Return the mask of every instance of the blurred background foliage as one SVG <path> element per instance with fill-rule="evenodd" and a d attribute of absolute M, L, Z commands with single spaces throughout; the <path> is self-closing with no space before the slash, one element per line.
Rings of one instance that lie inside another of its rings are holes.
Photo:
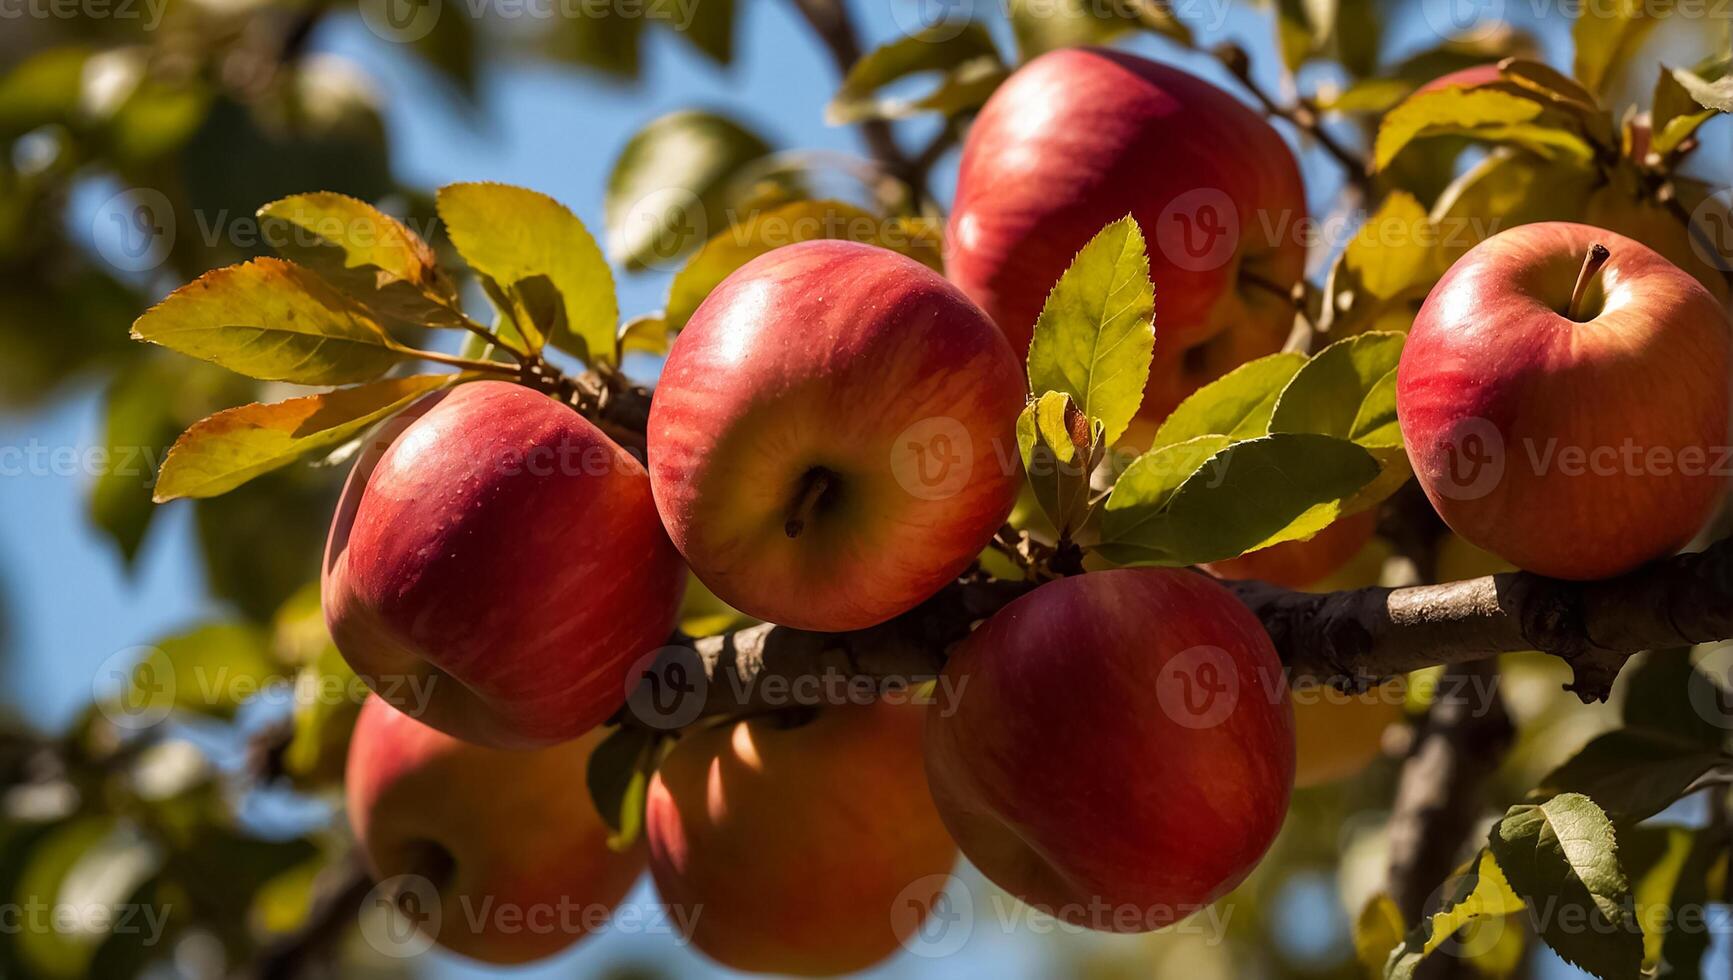
<path fill-rule="evenodd" d="M 331 30 L 394 47 L 391 0 L 354 7 L 281 0 L 141 0 L 134 17 L 25 15 L 0 21 L 0 405 L 22 424 L 67 400 L 99 392 L 108 465 L 82 485 L 89 521 L 111 540 L 118 561 L 134 562 L 156 516 L 148 474 L 182 428 L 222 407 L 289 394 L 128 340 L 130 321 L 173 286 L 268 249 L 245 230 L 258 206 L 294 193 L 327 189 L 374 202 L 423 229 L 432 223 L 431 195 L 393 155 L 392 116 L 368 70 L 318 43 Z M 191 504 L 210 615 L 187 628 L 114 653 L 99 672 L 96 699 L 63 729 L 40 731 L 9 705 L 0 737 L 0 902 L 43 895 L 86 904 L 169 909 L 160 941 L 94 923 L 0 935 L 0 976 L 52 977 L 295 972 L 313 951 L 373 976 L 419 968 L 383 960 L 346 929 L 321 934 L 320 912 L 354 882 L 345 833 L 332 819 L 356 698 L 295 696 L 320 686 L 344 691 L 355 681 L 324 633 L 315 584 L 327 520 L 343 468 L 340 459 L 284 470 L 222 497 Z M 1121 39 L 1234 84 L 1204 49 L 1227 39 L 1254 53 L 1252 75 L 1288 109 L 1363 152 L 1382 116 L 1426 80 L 1516 54 L 1571 63 L 1570 17 L 1525 5 L 1465 36 L 1442 35 L 1430 0 L 1334 0 L 1178 8 L 1048 3 L 977 4 L 988 29 L 942 44 L 890 52 L 842 88 L 831 118 L 861 124 L 857 152 L 780 147 L 724 89 L 675 93 L 683 112 L 643 111 L 643 128 L 621 148 L 603 203 L 608 254 L 619 267 L 661 282 L 733 213 L 810 197 L 838 198 L 930 228 L 948 191 L 943 167 L 969 114 L 1017 61 L 1056 46 Z M 1225 944 L 1182 934 L 1110 939 L 1069 935 L 992 948 L 965 961 L 893 962 L 887 976 L 966 967 L 1032 976 L 1364 977 L 1349 923 L 1384 885 L 1387 813 L 1413 725 L 1388 728 L 1363 775 L 1300 793 L 1278 847 L 1234 901 Z M 463 0 L 430 0 L 434 25 L 400 45 L 421 65 L 417 93 L 478 145 L 499 137 L 483 87 L 490 72 L 527 61 L 599 80 L 587 98 L 631 101 L 651 55 L 730 66 L 766 8 L 809 19 L 836 7 L 807 0 L 697 0 L 683 26 L 594 4 L 578 18 L 478 18 Z M 1405 193 L 1436 217 L 1486 172 L 1476 204 L 1508 221 L 1582 217 L 1628 231 L 1675 257 L 1690 253 L 1685 227 L 1655 199 L 1643 151 L 1593 172 L 1452 135 L 1407 150 L 1373 178 L 1346 177 L 1314 140 L 1285 129 L 1301 147 L 1316 213 L 1323 220 Z M 1677 715 L 1682 685 L 1641 679 L 1690 669 L 1689 651 L 1670 651 L 1627 672 L 1611 704 L 1584 708 L 1560 688 L 1569 671 L 1541 655 L 1505 658 L 1503 691 L 1518 734 L 1486 790 L 1489 801 L 1515 802 L 1590 738 L 1629 719 Z M 1593 63 L 1596 91 L 1615 120 L 1650 107 L 1658 64 L 1692 65 L 1727 50 L 1711 29 L 1656 20 L 1622 32 Z M 1425 289 L 1378 294 L 1329 254 L 1314 256 L 1312 305 L 1358 328 L 1404 326 Z M 553 969 L 624 977 L 705 969 L 659 936 L 580 950 Z M 1706 147 L 1669 185 L 1690 210 L 1733 180 L 1733 140 L 1723 119 L 1697 133 Z M 1560 976 L 1572 973 L 1514 928 L 1472 960 L 1483 976 Z M 921 29 L 922 2 L 888 0 L 852 10 L 878 41 Z M 702 634 L 730 626 L 730 612 L 694 588 L 687 628 Z M 1435 579 L 1490 572 L 1489 559 L 1447 542 Z M 863 46 L 835 33 L 805 39 L 846 67 Z M 638 213 L 658 190 L 697 203 L 693 211 Z M 1709 809 L 1698 795 L 1663 816 L 1702 827 Z M 12 650 L 9 654 L 54 671 L 55 650 Z M 1360 585 L 1389 573 L 1381 553 L 1360 566 Z M 31 575 L 30 554 L 6 554 L 6 575 Z M 1425 686 L 1416 684 L 1405 719 L 1425 714 Z M 840 73 L 788 83 L 835 88 Z M 12 618 L 0 604 L 0 640 Z"/>

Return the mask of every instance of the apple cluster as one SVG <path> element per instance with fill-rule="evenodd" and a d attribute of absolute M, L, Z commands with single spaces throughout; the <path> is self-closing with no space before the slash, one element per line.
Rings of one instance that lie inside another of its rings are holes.
<path fill-rule="evenodd" d="M 1092 234 L 1127 213 L 1155 233 L 1149 258 L 1159 332 L 1140 418 L 1150 429 L 1197 387 L 1284 345 L 1306 256 L 1299 241 L 1264 236 L 1258 216 L 1306 213 L 1300 172 L 1282 137 L 1240 101 L 1181 71 L 1116 52 L 1065 49 L 1030 61 L 993 95 L 968 133 L 947 246 L 948 280 L 912 259 L 870 245 L 828 240 L 787 245 L 741 266 L 709 295 L 674 342 L 652 401 L 644 463 L 567 405 L 506 381 L 471 382 L 427 397 L 375 438 L 357 461 L 334 520 L 323 570 L 324 609 L 336 644 L 362 677 L 412 676 L 432 687 L 418 718 L 372 697 L 355 728 L 347 778 L 350 821 L 375 874 L 430 880 L 446 910 L 437 941 L 469 957 L 510 964 L 552 954 L 582 933 L 507 934 L 462 913 L 460 902 L 617 904 L 646 865 L 664 902 L 692 912 L 694 946 L 733 969 L 818 976 L 853 971 L 888 957 L 920 925 L 960 851 L 990 879 L 1028 904 L 1094 929 L 1157 929 L 1220 897 L 1247 877 L 1279 830 L 1296 777 L 1296 722 L 1275 648 L 1259 621 L 1214 578 L 1189 569 L 1127 568 L 1060 577 L 1036 587 L 980 625 L 947 660 L 954 703 L 852 705 L 701 723 L 674 740 L 645 789 L 643 842 L 614 851 L 584 783 L 589 758 L 637 679 L 634 669 L 673 635 L 688 574 L 744 615 L 795 629 L 836 633 L 875 626 L 912 609 L 972 566 L 1011 512 L 1023 484 L 1014 428 L 1029 396 L 1021 364 L 1047 291 Z M 1548 436 L 1584 443 L 1629 434 L 1672 448 L 1726 444 L 1728 341 L 1725 313 L 1698 283 L 1637 242 L 1580 225 L 1520 226 L 1473 249 L 1441 282 L 1416 320 L 1397 379 L 1401 427 L 1422 486 L 1454 530 L 1526 569 L 1580 578 L 1615 574 L 1679 546 L 1701 522 L 1725 480 L 1638 473 L 1591 479 L 1517 474 L 1463 490 L 1469 436 L 1511 448 Z M 1207 570 L 1305 587 L 1347 563 L 1374 537 L 1369 511 L 1312 538 Z M 1349 774 L 1371 754 L 1301 772 L 1303 783 Z M 1369 714 L 1359 741 L 1371 745 L 1395 709 Z M 1580 267 L 1594 244 L 1611 252 L 1603 267 Z"/>

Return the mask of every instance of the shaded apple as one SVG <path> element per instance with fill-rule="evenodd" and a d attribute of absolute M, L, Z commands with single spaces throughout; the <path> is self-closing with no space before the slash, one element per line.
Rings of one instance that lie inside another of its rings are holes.
<path fill-rule="evenodd" d="M 1023 66 L 994 93 L 968 131 L 947 242 L 947 274 L 995 319 L 1020 355 L 1027 349 L 1047 294 L 1083 245 L 1106 225 L 1131 213 L 1147 236 L 1151 275 L 1155 288 L 1155 357 L 1140 416 L 1159 422 L 1190 392 L 1245 361 L 1280 350 L 1295 321 L 1288 293 L 1304 272 L 1307 208 L 1300 172 L 1286 142 L 1258 113 L 1221 89 L 1175 68 L 1116 51 L 1081 48 L 1046 53 Z"/>
<path fill-rule="evenodd" d="M 1009 512 L 1022 482 L 1014 428 L 1026 396 L 1018 363 L 992 323 L 963 294 L 925 266 L 888 250 L 828 239 L 782 247 L 741 267 L 710 294 L 674 343 L 653 400 L 648 433 L 650 471 L 657 506 L 674 543 L 715 596 L 750 616 L 797 628 L 833 631 L 873 626 L 919 603 L 960 573 L 983 548 Z"/>
<path fill-rule="evenodd" d="M 323 605 L 332 636 L 348 662 L 376 691 L 435 727 L 466 740 L 498 747 L 531 747 L 575 738 L 601 723 L 624 703 L 630 665 L 665 641 L 675 623 L 685 572 L 655 513 L 647 474 L 640 463 L 566 405 L 521 385 L 483 380 L 431 396 L 357 461 L 335 515 L 324 564 Z"/>
<path fill-rule="evenodd" d="M 1322 684 L 1292 691 L 1296 753 L 1295 786 L 1301 789 L 1356 775 L 1383 753 L 1383 731 L 1403 716 L 1403 685 L 1397 682 L 1363 691 L 1339 691 Z M 1253 579 L 1302 591 L 1327 591 L 1377 586 L 1384 556 L 1389 553 L 1373 537 L 1377 522 L 1376 510 L 1366 510 L 1337 521 L 1309 539 L 1287 542 L 1224 562 L 1211 563 L 1202 567 L 1218 577 L 1237 580 Z"/>
<path fill-rule="evenodd" d="M 956 850 L 936 812 L 920 768 L 923 713 L 919 705 L 882 703 L 823 708 L 811 721 L 792 727 L 778 717 L 762 717 L 686 734 L 664 761 L 649 788 L 645 821 L 652 873 L 663 901 L 680 908 L 701 908 L 692 937 L 695 947 L 726 967 L 746 971 L 821 976 L 859 971 L 891 955 L 925 918 L 955 861 Z"/>
<path fill-rule="evenodd" d="M 489 964 L 516 964 L 551 956 L 604 923 L 645 866 L 643 846 L 619 854 L 607 848 L 608 830 L 591 801 L 584 778 L 589 755 L 604 735 L 600 731 L 551 747 L 523 752 L 490 749 L 454 739 L 370 695 L 360 712 L 350 746 L 346 777 L 347 808 L 351 827 L 376 880 L 401 885 L 400 901 L 438 900 L 439 912 L 428 935 L 446 948 Z M 420 906 L 415 914 L 430 917 L 433 909 Z"/>
<path fill-rule="evenodd" d="M 1456 262 L 1429 295 L 1413 325 L 1398 368 L 1397 413 L 1416 476 L 1440 516 L 1464 539 L 1526 570 L 1568 579 L 1607 578 L 1677 550 L 1705 523 L 1727 485 L 1730 349 L 1733 329 L 1718 302 L 1692 277 L 1640 242 L 1587 225 L 1552 222 L 1518 226 L 1486 240 Z"/>
<path fill-rule="evenodd" d="M 944 680 L 959 693 L 951 710 L 929 709 L 925 759 L 929 780 L 941 815 L 964 854 L 989 878 L 1027 903 L 1067 922 L 1107 931 L 1146 931 L 1170 924 L 1220 897 L 1244 879 L 1269 847 L 1286 813 L 1294 772 L 1294 733 L 1282 666 L 1260 622 L 1223 586 L 1199 572 L 1165 569 L 1120 569 L 1053 580 L 1007 606 L 966 639 L 944 668 Z"/>

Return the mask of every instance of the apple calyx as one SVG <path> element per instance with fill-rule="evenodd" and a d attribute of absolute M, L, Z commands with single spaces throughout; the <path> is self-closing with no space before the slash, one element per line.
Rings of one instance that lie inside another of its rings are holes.
<path fill-rule="evenodd" d="M 432 840 L 416 842 L 406 871 L 397 877 L 398 884 L 389 896 L 391 903 L 407 916 L 414 917 L 424 914 L 427 910 L 420 908 L 421 895 L 417 890 L 418 882 L 426 881 L 436 895 L 442 893 L 455 876 L 456 858 L 448 848 Z"/>
<path fill-rule="evenodd" d="M 1610 257 L 1610 250 L 1603 244 L 1596 242 L 1590 248 L 1586 254 L 1572 293 L 1566 312 L 1568 318 L 1577 322 L 1586 322 L 1593 317 L 1584 314 L 1583 305 L 1593 279 Z"/>
<path fill-rule="evenodd" d="M 812 467 L 802 478 L 801 489 L 794 502 L 784 526 L 785 533 L 790 539 L 798 538 L 805 528 L 823 499 L 833 486 L 834 478 L 831 472 L 822 467 Z"/>

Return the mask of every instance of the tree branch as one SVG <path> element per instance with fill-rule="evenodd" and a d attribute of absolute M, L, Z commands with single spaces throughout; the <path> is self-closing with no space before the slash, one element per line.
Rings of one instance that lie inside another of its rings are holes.
<path fill-rule="evenodd" d="M 1568 582 L 1517 572 L 1443 584 L 1392 589 L 1379 587 L 1324 594 L 1299 593 L 1257 582 L 1226 583 L 1265 624 L 1293 680 L 1360 689 L 1397 674 L 1432 666 L 1476 663 L 1510 651 L 1541 650 L 1564 658 L 1577 674 L 1571 688 L 1585 700 L 1603 700 L 1625 659 L 1643 650 L 1733 638 L 1733 542 L 1730 538 L 1699 552 L 1656 562 L 1620 578 L 1595 582 Z M 701 715 L 747 713 L 824 700 L 825 685 L 856 678 L 882 682 L 914 682 L 936 675 L 950 646 L 965 636 L 973 625 L 1034 587 L 1032 583 L 977 578 L 958 582 L 903 616 L 868 630 L 830 634 L 805 632 L 768 624 L 686 643 L 703 671 Z M 668 654 L 692 660 L 692 653 Z"/>
<path fill-rule="evenodd" d="M 846 74 L 862 56 L 861 42 L 842 0 L 789 0 L 793 6 L 828 50 L 840 76 Z M 911 188 L 917 201 L 928 197 L 925 174 L 908 156 L 897 142 L 890 124 L 880 118 L 861 121 L 859 127 L 871 155 L 888 173 Z"/>

